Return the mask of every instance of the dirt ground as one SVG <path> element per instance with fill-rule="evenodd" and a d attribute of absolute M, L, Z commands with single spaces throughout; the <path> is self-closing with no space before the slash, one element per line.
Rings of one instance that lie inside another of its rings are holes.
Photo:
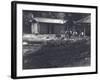
<path fill-rule="evenodd" d="M 90 40 L 80 40 L 82 41 L 71 42 L 67 42 L 69 41 L 61 43 L 56 41 L 56 44 L 55 42 L 44 44 L 46 45 L 35 45 L 37 44 L 31 45 L 23 46 L 23 69 L 33 69 L 46 68 L 50 68 L 65 67 L 71 67 L 86 66 L 90 66 L 90 56 L 91 58 L 90 51 Z"/>

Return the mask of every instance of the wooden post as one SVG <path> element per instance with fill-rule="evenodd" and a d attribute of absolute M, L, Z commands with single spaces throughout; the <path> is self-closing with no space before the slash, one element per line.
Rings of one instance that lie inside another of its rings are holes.
<path fill-rule="evenodd" d="M 85 36 L 85 26 L 84 28 L 84 38 Z"/>

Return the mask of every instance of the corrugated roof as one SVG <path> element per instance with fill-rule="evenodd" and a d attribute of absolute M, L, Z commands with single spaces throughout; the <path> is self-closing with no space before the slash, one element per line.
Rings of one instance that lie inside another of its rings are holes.
<path fill-rule="evenodd" d="M 57 19 L 47 18 L 43 18 L 35 17 L 37 18 L 33 18 L 38 22 L 48 23 L 52 23 L 63 24 L 67 22 L 67 20 Z"/>
<path fill-rule="evenodd" d="M 75 22 L 78 23 L 91 23 L 91 16 L 90 15 L 77 21 Z"/>

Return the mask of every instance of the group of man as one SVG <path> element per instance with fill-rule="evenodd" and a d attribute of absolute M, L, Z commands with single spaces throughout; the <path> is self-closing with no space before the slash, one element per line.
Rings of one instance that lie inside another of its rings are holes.
<path fill-rule="evenodd" d="M 77 31 L 73 31 L 69 30 L 71 31 L 66 31 L 62 34 L 56 34 L 56 36 L 58 39 L 62 39 L 67 38 L 68 39 L 78 37 L 84 37 L 85 36 L 85 32 L 82 32 L 78 33 Z"/>

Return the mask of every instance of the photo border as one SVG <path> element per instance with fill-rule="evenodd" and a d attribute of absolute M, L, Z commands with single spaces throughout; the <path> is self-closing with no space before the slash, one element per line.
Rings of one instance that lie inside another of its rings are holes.
<path fill-rule="evenodd" d="M 11 4 L 11 78 L 15 79 L 26 78 L 32 78 L 47 77 L 61 76 L 76 75 L 81 75 L 85 74 L 83 75 L 88 74 L 97 74 L 98 72 L 98 57 L 97 59 L 98 55 L 97 53 L 98 49 L 97 47 L 98 47 L 97 43 L 98 45 L 98 39 L 97 41 L 98 37 L 98 30 L 97 32 L 98 28 L 98 7 L 96 6 L 80 5 L 76 5 L 68 4 L 64 4 L 50 3 L 45 3 L 35 2 L 31 2 L 17 1 L 12 1 Z M 96 9 L 96 18 L 95 16 L 96 20 L 95 18 L 96 22 L 96 39 L 95 37 L 96 41 L 96 65 L 95 63 L 96 67 L 96 71 L 95 72 L 91 72 L 77 73 L 59 74 L 44 75 L 30 76 L 32 75 L 28 76 L 24 76 L 18 77 L 17 74 L 17 7 L 16 9 L 17 4 L 30 4 L 41 5 L 56 6 L 68 7 L 72 7 L 87 8 L 92 8 Z"/>

